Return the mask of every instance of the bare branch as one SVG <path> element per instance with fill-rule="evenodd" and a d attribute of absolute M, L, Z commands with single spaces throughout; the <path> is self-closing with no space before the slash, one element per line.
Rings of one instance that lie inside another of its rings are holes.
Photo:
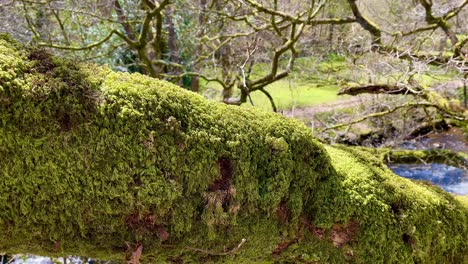
<path fill-rule="evenodd" d="M 426 107 L 433 107 L 443 112 L 450 114 L 450 115 L 458 120 L 466 120 L 466 118 L 464 117 L 448 111 L 444 108 L 437 104 L 432 103 L 428 102 L 422 102 L 412 103 L 410 102 L 405 104 L 397 106 L 389 110 L 376 113 L 373 113 L 357 119 L 351 121 L 330 126 L 324 129 L 323 132 L 330 130 L 348 126 L 359 123 L 371 118 L 381 117 L 389 114 L 394 112 L 399 109 L 405 108 Z"/>
<path fill-rule="evenodd" d="M 305 24 L 310 25 L 323 25 L 332 24 L 337 25 L 353 23 L 357 22 L 356 18 L 350 17 L 346 17 L 348 18 L 332 18 L 324 19 L 310 20 L 305 23 Z"/>
<path fill-rule="evenodd" d="M 115 30 L 112 30 L 107 36 L 100 40 L 89 45 L 80 47 L 68 46 L 62 46 L 49 43 L 39 43 L 38 46 L 42 47 L 46 47 L 64 50 L 76 50 L 74 51 L 81 50 L 88 50 L 97 47 L 101 45 L 110 39 L 114 34 L 118 36 L 127 42 L 127 44 L 131 45 L 132 46 L 135 44 L 125 36 L 119 32 Z"/>
<path fill-rule="evenodd" d="M 263 88 L 258 89 L 267 96 L 271 104 L 273 111 L 276 112 L 278 111 L 276 105 L 275 105 L 273 97 L 271 96 L 269 92 L 268 92 Z"/>

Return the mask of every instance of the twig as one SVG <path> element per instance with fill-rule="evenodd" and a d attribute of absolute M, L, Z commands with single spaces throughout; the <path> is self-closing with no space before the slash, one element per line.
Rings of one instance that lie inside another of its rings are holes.
<path fill-rule="evenodd" d="M 250 59 L 253 54 L 257 51 L 258 47 L 255 43 L 255 47 L 252 50 L 252 51 L 247 50 L 247 56 L 245 60 L 242 65 L 239 66 L 240 70 L 241 70 L 242 80 L 243 89 L 244 89 L 247 95 L 252 106 L 254 106 L 254 104 L 250 94 L 250 89 L 247 84 L 247 78 L 244 70 L 247 63 Z"/>
<path fill-rule="evenodd" d="M 422 102 L 418 103 L 407 103 L 403 105 L 400 105 L 388 110 L 382 112 L 374 113 L 365 116 L 354 120 L 353 121 L 344 123 L 338 124 L 325 128 L 322 132 L 354 124 L 359 123 L 368 119 L 371 118 L 384 116 L 394 112 L 399 109 L 409 107 L 434 107 L 439 110 L 446 113 L 450 114 L 456 119 L 461 120 L 465 120 L 465 118 L 460 116 L 460 117 L 450 112 L 438 105 L 432 103 L 426 102 Z"/>
<path fill-rule="evenodd" d="M 204 253 L 208 255 L 220 256 L 224 256 L 236 254 L 245 243 L 247 241 L 244 237 L 239 244 L 233 249 L 227 252 L 215 252 L 208 250 L 201 249 L 190 247 L 185 247 L 185 249 L 186 249 L 199 252 Z"/>
<path fill-rule="evenodd" d="M 271 104 L 272 108 L 272 109 L 274 112 L 278 112 L 276 105 L 273 98 L 269 92 L 268 92 L 263 88 L 262 88 L 258 90 L 265 94 L 268 98 Z"/>

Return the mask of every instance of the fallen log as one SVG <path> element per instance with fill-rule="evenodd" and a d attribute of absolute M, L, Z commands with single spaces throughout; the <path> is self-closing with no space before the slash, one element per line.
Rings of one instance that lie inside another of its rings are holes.
<path fill-rule="evenodd" d="M 54 256 L 78 255 L 110 260 L 147 263 L 214 262 L 250 263 L 279 262 L 378 263 L 418 262 L 463 263 L 468 253 L 468 204 L 436 187 L 418 183 L 396 176 L 379 160 L 364 151 L 324 145 L 312 137 L 310 130 L 298 121 L 275 114 L 210 102 L 198 95 L 168 83 L 137 74 L 119 73 L 91 65 L 80 65 L 50 56 L 47 52 L 23 49 L 3 35 L 0 39 L 0 172 L 0 252 L 25 253 Z"/>
<path fill-rule="evenodd" d="M 355 86 L 345 87 L 339 90 L 337 94 L 340 95 L 353 95 L 353 96 L 361 94 L 393 94 L 391 95 L 400 94 L 406 95 L 409 94 L 420 94 L 422 91 L 422 89 L 418 87 L 411 88 L 406 85 L 398 85 L 376 84 L 371 84 L 373 85 Z"/>
<path fill-rule="evenodd" d="M 380 148 L 374 148 L 358 147 L 358 148 L 367 152 L 374 156 L 379 157 L 379 160 L 384 163 L 401 163 L 408 164 L 427 163 L 441 163 L 452 166 L 467 170 L 468 168 L 468 154 L 460 152 L 454 152 L 449 150 L 441 149 L 415 150 L 400 149 Z"/>
<path fill-rule="evenodd" d="M 438 120 L 432 120 L 432 122 L 423 122 L 414 128 L 414 129 L 404 138 L 408 140 L 413 139 L 417 137 L 424 136 L 432 132 L 440 130 L 447 130 L 449 127 L 450 120 L 440 119 L 436 119 Z"/>

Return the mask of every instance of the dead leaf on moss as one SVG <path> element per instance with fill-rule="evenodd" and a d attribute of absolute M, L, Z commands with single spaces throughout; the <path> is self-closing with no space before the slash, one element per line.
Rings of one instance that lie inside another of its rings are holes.
<path fill-rule="evenodd" d="M 349 221 L 346 225 L 334 224 L 332 227 L 331 233 L 329 237 L 329 239 L 333 242 L 334 246 L 338 248 L 345 244 L 349 242 L 353 239 L 357 232 L 359 227 L 358 223 L 354 221 Z"/>
<path fill-rule="evenodd" d="M 140 264 L 140 259 L 142 254 L 143 246 L 144 245 L 137 243 L 134 247 L 128 243 L 126 243 L 127 245 L 127 255 L 125 258 L 126 262 L 129 264 Z M 129 254 L 131 251 L 131 255 Z"/>

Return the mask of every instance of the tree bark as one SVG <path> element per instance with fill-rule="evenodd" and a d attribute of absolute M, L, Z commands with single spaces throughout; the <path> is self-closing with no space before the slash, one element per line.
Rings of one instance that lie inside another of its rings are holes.
<path fill-rule="evenodd" d="M 165 9 L 165 21 L 166 21 L 168 37 L 167 40 L 169 51 L 170 56 L 169 57 L 169 61 L 176 63 L 180 63 L 179 52 L 179 50 L 177 44 L 177 35 L 175 27 L 173 20 L 173 15 L 172 8 L 173 7 L 169 6 Z M 177 67 L 172 67 L 174 68 L 169 70 L 169 73 L 173 75 L 178 75 L 181 73 L 181 69 Z"/>
<path fill-rule="evenodd" d="M 201 38 L 205 35 L 206 31 L 205 27 L 207 26 L 206 24 L 207 0 L 200 0 L 200 12 L 198 18 L 198 26 L 197 39 L 199 42 L 196 48 L 196 58 L 200 57 L 203 51 L 203 44 L 201 40 Z M 194 92 L 198 92 L 200 87 L 200 78 L 197 76 L 193 76 L 191 82 L 191 90 Z M 198 64 L 193 66 L 196 68 L 193 70 L 198 71 Z"/>

